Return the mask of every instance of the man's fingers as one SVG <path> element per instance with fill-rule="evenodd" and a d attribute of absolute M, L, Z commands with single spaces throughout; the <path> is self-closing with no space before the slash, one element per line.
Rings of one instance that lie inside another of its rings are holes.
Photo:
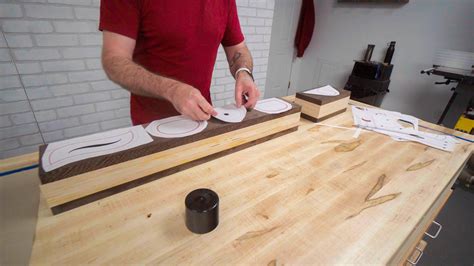
<path fill-rule="evenodd" d="M 259 92 L 257 88 L 253 88 L 255 89 L 250 90 L 248 96 L 249 96 L 247 100 L 247 101 L 244 106 L 249 109 L 254 108 L 259 97 Z"/>
<path fill-rule="evenodd" d="M 210 115 L 207 114 L 203 112 L 200 108 L 201 107 L 196 106 L 188 115 L 190 118 L 196 121 L 210 120 Z"/>
<path fill-rule="evenodd" d="M 195 117 L 194 120 L 198 120 L 200 121 L 205 120 L 209 120 L 210 118 L 210 114 L 202 110 L 202 108 L 198 105 L 200 104 L 196 104 L 193 109 L 193 116 Z"/>
<path fill-rule="evenodd" d="M 207 114 L 210 115 L 217 115 L 217 113 L 211 105 L 203 98 L 198 102 L 199 107 Z"/>
<path fill-rule="evenodd" d="M 201 121 L 210 119 L 210 115 L 204 112 L 197 103 L 193 103 L 188 105 L 180 111 L 182 115 L 184 115 L 188 117 L 193 120 L 197 121 Z"/>
<path fill-rule="evenodd" d="M 243 99 L 242 89 L 238 86 L 236 86 L 235 91 L 235 98 L 236 104 L 238 108 L 242 105 Z"/>

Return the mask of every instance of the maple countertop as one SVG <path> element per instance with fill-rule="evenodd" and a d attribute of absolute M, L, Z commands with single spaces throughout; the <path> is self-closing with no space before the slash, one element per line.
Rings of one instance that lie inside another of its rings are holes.
<path fill-rule="evenodd" d="M 346 263 L 401 264 L 426 225 L 426 219 L 442 207 L 449 194 L 451 186 L 473 151 L 473 145 L 462 140 L 453 153 L 441 151 L 417 143 L 392 141 L 391 137 L 363 130 L 358 138 L 353 138 L 354 130 L 318 125 L 302 120 L 298 131 L 214 160 L 61 214 L 53 216 L 41 198 L 31 260 L 31 264 L 50 263 L 60 264 L 71 263 L 157 263 L 168 264 L 187 263 L 204 265 L 211 264 L 342 264 Z M 184 225 L 184 199 L 187 193 L 202 186 L 216 191 L 220 198 L 220 224 L 213 232 L 202 235 L 191 234 Z M 352 116 L 349 107 L 346 112 L 322 122 L 327 125 L 352 128 Z M 451 132 L 438 126 L 421 121 L 423 125 Z M 16 175 L 35 175 L 34 169 Z M 455 133 L 465 137 L 469 135 Z"/>

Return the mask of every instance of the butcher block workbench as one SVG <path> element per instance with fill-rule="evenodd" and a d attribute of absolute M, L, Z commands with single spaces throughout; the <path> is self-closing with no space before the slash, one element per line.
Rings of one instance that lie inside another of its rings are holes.
<path fill-rule="evenodd" d="M 397 142 L 385 135 L 364 131 L 356 139 L 352 128 L 352 116 L 349 108 L 346 112 L 324 121 L 325 127 L 302 119 L 298 131 L 182 171 L 149 183 L 55 216 L 51 214 L 44 201 L 40 199 L 36 230 L 30 263 L 41 264 L 107 263 L 112 264 L 142 263 L 161 264 L 252 264 L 267 265 L 316 264 L 404 264 L 408 257 L 416 258 L 412 251 L 450 195 L 452 185 L 473 151 L 473 145 L 461 140 L 452 154 L 412 142 Z M 184 198 L 190 191 L 203 187 L 213 189 L 220 196 L 220 224 L 213 232 L 203 235 L 197 235 L 189 232 L 184 223 Z M 422 125 L 448 131 L 438 126 L 421 121 Z M 37 175 L 33 169 L 15 175 Z M 455 133 L 465 137 L 469 135 Z"/>

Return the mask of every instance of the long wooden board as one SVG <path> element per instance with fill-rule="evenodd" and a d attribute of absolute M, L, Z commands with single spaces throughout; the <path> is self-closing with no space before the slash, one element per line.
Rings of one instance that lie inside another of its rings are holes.
<path fill-rule="evenodd" d="M 291 114 L 300 112 L 301 108 L 297 105 L 293 104 L 293 108 L 285 113 L 277 114 L 267 114 L 254 110 L 248 112 L 244 120 L 240 123 L 226 123 L 214 118 L 208 121 L 208 126 L 204 131 L 198 134 L 181 138 L 164 138 L 152 137 L 154 141 L 151 143 L 120 152 L 91 158 L 69 164 L 49 172 L 45 172 L 40 161 L 39 175 L 42 184 L 45 184 L 63 179 L 109 166 L 122 162 L 142 157 L 151 154 L 163 151 L 201 140 L 261 123 L 290 115 Z M 40 148 L 40 158 L 41 158 L 47 146 L 43 144 Z"/>
<path fill-rule="evenodd" d="M 114 154 L 92 158 L 73 163 L 47 173 L 40 168 L 41 190 L 48 205 L 55 214 L 63 212 L 126 190 L 146 183 L 196 165 L 294 131 L 297 129 L 301 108 L 294 104 L 292 109 L 284 113 L 278 114 L 266 114 L 254 110 L 249 112 L 243 122 L 236 124 L 231 124 L 212 119 L 208 123 L 208 127 L 202 132 L 192 136 L 176 139 L 154 138 L 152 143 Z M 44 147 L 40 150 L 44 152 Z"/>
<path fill-rule="evenodd" d="M 394 141 L 390 137 L 363 130 L 358 139 L 353 138 L 353 130 L 344 128 L 352 126 L 352 116 L 349 108 L 345 113 L 329 119 L 324 124 L 342 127 L 338 128 L 312 124 L 304 120 L 297 131 L 185 170 L 56 216 L 44 215 L 44 206 L 40 212 L 30 264 L 75 264 L 82 263 L 105 264 L 159 264 L 170 265 L 181 264 L 210 265 L 214 264 L 293 265 L 316 264 L 329 265 L 356 264 L 387 265 L 404 244 L 443 192 L 448 189 L 456 174 L 473 151 L 473 145 L 462 141 L 451 154 L 416 143 Z M 184 217 L 184 199 L 189 192 L 202 186 L 217 191 L 220 198 L 220 224 L 213 232 L 197 236 L 186 229 Z M 464 137 L 469 135 L 458 133 Z"/>

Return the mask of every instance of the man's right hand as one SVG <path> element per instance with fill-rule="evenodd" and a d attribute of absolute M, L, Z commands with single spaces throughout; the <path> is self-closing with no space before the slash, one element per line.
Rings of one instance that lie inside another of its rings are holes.
<path fill-rule="evenodd" d="M 183 115 L 187 116 L 192 119 L 198 121 L 211 119 L 210 118 L 211 115 L 217 115 L 217 113 L 214 109 L 201 94 L 199 90 L 187 84 L 181 83 L 171 90 L 168 99 L 174 106 L 177 111 Z"/>
<path fill-rule="evenodd" d="M 151 72 L 139 65 L 133 62 L 132 58 L 136 43 L 134 39 L 115 33 L 104 31 L 104 40 L 102 56 L 102 60 L 104 68 L 109 78 L 131 92 L 135 94 L 147 97 L 159 98 L 163 98 L 171 102 L 180 113 L 189 117 L 194 120 L 209 120 L 210 116 L 216 114 L 215 110 L 206 100 L 197 89 L 189 85 Z"/>

